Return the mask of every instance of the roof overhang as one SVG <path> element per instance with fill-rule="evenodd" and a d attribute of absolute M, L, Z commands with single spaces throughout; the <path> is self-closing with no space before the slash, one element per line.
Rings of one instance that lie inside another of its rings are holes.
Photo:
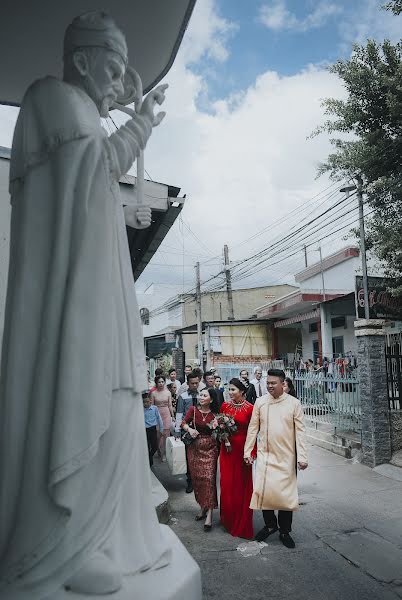
<path fill-rule="evenodd" d="M 157 250 L 183 208 L 185 198 L 178 197 L 180 188 L 166 184 L 144 180 L 144 192 L 146 203 L 152 210 L 152 225 L 147 229 L 137 230 L 127 225 L 127 233 L 134 279 L 137 280 Z M 135 186 L 136 178 L 125 174 L 120 181 L 120 192 L 123 205 L 131 205 L 137 203 Z M 0 147 L 0 160 L 10 161 L 10 148 Z"/>
<path fill-rule="evenodd" d="M 324 295 L 319 291 L 301 291 L 299 290 L 281 298 L 275 302 L 268 304 L 257 309 L 257 314 L 258 318 L 265 319 L 287 318 L 296 315 L 301 315 L 305 313 L 313 311 L 318 305 L 324 302 Z M 342 292 L 326 292 L 325 296 L 325 300 L 332 300 L 345 294 Z"/>
<path fill-rule="evenodd" d="M 0 103 L 19 106 L 26 89 L 33 81 L 46 75 L 62 76 L 62 52 L 64 31 L 73 18 L 87 11 L 101 9 L 109 12 L 126 36 L 129 54 L 129 63 L 140 74 L 145 92 L 153 88 L 165 75 L 173 63 L 194 7 L 196 0 L 145 0 L 91 0 L 16 0 L 6 1 L 2 7 L 0 25 L 1 84 Z"/>

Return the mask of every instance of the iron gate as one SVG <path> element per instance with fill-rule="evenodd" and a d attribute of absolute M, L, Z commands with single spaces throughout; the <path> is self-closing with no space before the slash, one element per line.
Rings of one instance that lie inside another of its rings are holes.
<path fill-rule="evenodd" d="M 402 332 L 397 333 L 387 333 L 385 340 L 385 352 L 386 366 L 387 386 L 390 410 L 401 410 L 400 392 L 402 388 Z"/>

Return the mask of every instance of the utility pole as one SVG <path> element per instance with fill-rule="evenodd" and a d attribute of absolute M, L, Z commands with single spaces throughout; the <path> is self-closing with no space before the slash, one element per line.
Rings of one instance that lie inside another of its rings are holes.
<path fill-rule="evenodd" d="M 363 195 L 362 191 L 363 181 L 361 176 L 357 174 L 356 178 L 357 182 L 357 194 L 359 209 L 359 217 L 360 239 L 360 244 L 362 265 L 363 285 L 364 298 L 365 310 L 365 319 L 370 319 L 369 306 L 368 279 L 367 274 L 367 264 L 366 255 L 365 234 L 364 222 L 363 201 Z"/>
<path fill-rule="evenodd" d="M 202 328 L 201 303 L 201 292 L 200 269 L 200 264 L 201 263 L 197 262 L 195 267 L 196 271 L 196 304 L 197 326 L 197 341 L 198 355 L 199 365 L 202 366 L 203 362 L 203 351 Z"/>
<path fill-rule="evenodd" d="M 225 243 L 224 248 L 224 267 L 226 279 L 226 283 L 228 302 L 228 309 L 229 315 L 228 320 L 234 320 L 234 315 L 233 298 L 232 291 L 231 276 L 229 260 L 229 254 L 228 247 Z"/>
<path fill-rule="evenodd" d="M 321 246 L 319 246 L 318 250 L 320 258 L 320 266 L 322 283 L 323 295 L 323 300 L 325 303 L 326 299 L 326 292 L 325 287 L 324 272 L 323 268 L 322 251 Z"/>
<path fill-rule="evenodd" d="M 308 266 L 307 251 L 307 247 L 308 246 L 304 245 L 304 252 L 305 268 L 309 267 Z"/>
<path fill-rule="evenodd" d="M 361 175 L 356 175 L 357 185 L 351 185 L 343 187 L 340 191 L 346 193 L 346 197 L 348 197 L 351 191 L 356 190 L 358 200 L 359 216 L 359 224 L 360 250 L 362 265 L 364 304 L 364 309 L 365 319 L 370 319 L 369 304 L 368 279 L 367 274 L 367 261 L 366 256 L 365 233 L 364 222 L 363 199 L 363 195 L 362 191 L 363 181 Z"/>

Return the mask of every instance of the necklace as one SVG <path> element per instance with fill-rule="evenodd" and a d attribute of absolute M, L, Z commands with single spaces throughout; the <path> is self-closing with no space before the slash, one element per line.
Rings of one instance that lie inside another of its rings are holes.
<path fill-rule="evenodd" d="M 206 419 L 209 413 L 210 415 L 211 411 L 212 410 L 209 410 L 206 412 L 199 410 L 199 411 L 201 414 L 203 422 L 205 423 Z"/>
<path fill-rule="evenodd" d="M 241 401 L 243 402 L 237 403 L 236 403 L 230 400 L 229 404 L 233 407 L 236 412 L 239 410 L 243 410 L 245 406 L 246 402 L 246 400 Z"/>

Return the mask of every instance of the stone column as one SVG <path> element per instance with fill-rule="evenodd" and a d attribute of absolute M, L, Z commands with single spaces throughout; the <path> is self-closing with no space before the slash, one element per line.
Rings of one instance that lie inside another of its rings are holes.
<path fill-rule="evenodd" d="M 355 322 L 355 335 L 357 339 L 358 359 L 360 374 L 360 390 L 362 425 L 362 463 L 371 467 L 391 461 L 391 443 L 388 392 L 387 391 L 384 337 L 383 327 L 384 321 L 377 319 L 362 319 Z"/>

